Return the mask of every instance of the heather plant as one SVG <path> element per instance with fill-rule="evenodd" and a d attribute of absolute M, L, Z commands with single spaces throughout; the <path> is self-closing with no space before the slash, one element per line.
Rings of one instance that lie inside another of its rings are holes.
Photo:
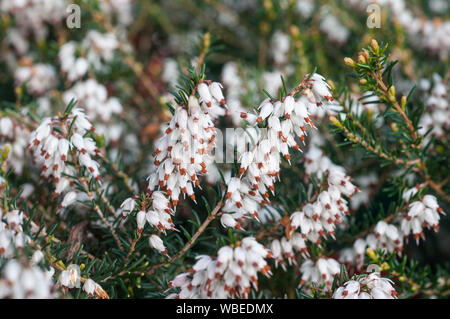
<path fill-rule="evenodd" d="M 171 1 L 109 0 L 75 1 L 57 0 L 35 1 L 3 0 L 0 4 L 0 298 L 320 298 L 351 299 L 446 298 L 449 294 L 449 165 L 449 53 L 450 37 L 449 4 L 445 1 L 313 1 L 309 0 L 259 1 Z"/>

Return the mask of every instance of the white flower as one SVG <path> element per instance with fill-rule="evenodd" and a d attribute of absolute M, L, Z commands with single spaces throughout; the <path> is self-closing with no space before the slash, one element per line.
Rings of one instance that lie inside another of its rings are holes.
<path fill-rule="evenodd" d="M 124 201 L 121 205 L 120 207 L 122 210 L 122 217 L 125 218 L 129 213 L 133 212 L 136 205 L 136 202 L 134 198 L 132 197 L 125 199 Z"/>
<path fill-rule="evenodd" d="M 90 278 L 86 280 L 83 286 L 83 290 L 90 296 L 92 297 L 94 294 L 96 286 L 96 283 Z"/>
<path fill-rule="evenodd" d="M 351 197 L 359 189 L 351 183 L 350 178 L 339 170 L 330 170 L 328 173 L 328 189 L 319 193 L 317 200 L 313 203 L 309 203 L 304 206 L 302 211 L 294 212 L 291 216 L 291 226 L 292 230 L 300 228 L 302 237 L 319 245 L 321 242 L 320 237 L 325 238 L 329 235 L 334 238 L 335 230 L 337 225 L 343 222 L 344 216 L 349 213 L 347 202 L 342 196 L 343 195 Z"/>
<path fill-rule="evenodd" d="M 146 222 L 146 212 L 142 210 L 137 213 L 136 217 L 138 232 L 140 233 L 142 232 Z"/>
<path fill-rule="evenodd" d="M 78 194 L 74 191 L 70 191 L 72 192 L 69 192 L 65 195 L 63 200 L 61 204 L 61 207 L 66 207 L 70 205 L 75 202 L 77 195 Z"/>
<path fill-rule="evenodd" d="M 340 272 L 340 265 L 335 259 L 322 257 L 315 261 L 308 259 L 303 262 L 300 268 L 302 275 L 300 283 L 300 286 L 308 285 L 314 283 L 317 285 L 325 284 L 326 289 L 330 290 L 335 275 Z M 309 289 L 307 286 L 307 290 Z"/>
<path fill-rule="evenodd" d="M 392 286 L 392 282 L 388 279 L 381 277 L 379 272 L 373 272 L 357 280 L 353 279 L 345 283 L 344 282 L 344 286 L 338 288 L 333 295 L 333 299 L 396 299 L 397 292 L 395 290 Z"/>
<path fill-rule="evenodd" d="M 38 264 L 44 257 L 43 253 L 41 252 L 43 251 L 37 250 L 33 253 L 31 260 L 31 264 L 34 265 Z"/>
<path fill-rule="evenodd" d="M 233 219 L 237 220 L 249 216 L 258 220 L 258 211 L 261 210 L 261 206 L 267 204 L 270 193 L 274 193 L 274 183 L 279 179 L 281 158 L 280 153 L 286 160 L 290 161 L 289 148 L 301 150 L 295 139 L 298 138 L 303 141 L 306 133 L 306 126 L 315 127 L 308 115 L 307 107 L 299 100 L 295 100 L 290 94 L 279 101 L 272 101 L 268 98 L 261 102 L 258 108 L 258 112 L 252 115 L 258 124 L 267 119 L 267 133 L 259 136 L 256 142 L 249 150 L 245 150 L 240 156 L 241 164 L 238 176 L 231 179 L 228 185 L 226 196 L 227 200 L 222 211 L 233 214 Z M 323 99 L 332 101 L 332 97 L 324 80 L 320 75 L 316 74 L 305 85 L 314 97 L 319 103 Z M 350 181 L 350 177 L 330 170 L 329 183 L 346 196 L 351 196 L 358 190 Z M 224 217 L 222 225 L 232 227 L 237 227 L 229 217 Z M 339 206 L 347 211 L 344 200 L 339 200 Z M 244 113 L 242 117 L 248 119 L 251 114 Z M 329 233 L 333 233 L 333 229 L 327 225 Z M 314 94 L 310 88 L 314 88 Z"/>
<path fill-rule="evenodd" d="M 167 254 L 167 250 L 163 243 L 163 242 L 159 236 L 152 234 L 149 238 L 149 242 L 150 246 L 154 248 L 160 252 L 166 255 Z"/>
<path fill-rule="evenodd" d="M 181 288 L 179 293 L 170 297 L 176 298 L 218 298 L 237 297 L 248 298 L 252 285 L 255 290 L 258 284 L 257 276 L 259 271 L 266 276 L 270 276 L 270 268 L 265 259 L 271 257 L 270 253 L 252 237 L 246 237 L 234 247 L 230 246 L 225 246 L 218 250 L 217 258 L 213 258 L 205 255 L 198 256 L 195 265 L 190 269 L 189 273 L 185 273 L 177 276 L 174 280 L 169 283 L 170 287 Z"/>
<path fill-rule="evenodd" d="M 66 270 L 62 271 L 60 275 L 59 280 L 60 285 L 66 288 L 70 288 L 79 287 L 80 279 L 80 270 L 78 266 L 74 264 L 72 264 L 68 266 Z"/>
<path fill-rule="evenodd" d="M 14 74 L 17 87 L 25 83 L 30 93 L 37 95 L 42 95 L 56 87 L 58 83 L 57 76 L 53 66 L 49 64 L 41 64 L 39 63 L 34 65 L 28 66 L 23 66 L 16 69 Z"/>
<path fill-rule="evenodd" d="M 290 40 L 289 36 L 280 31 L 277 30 L 273 35 L 271 41 L 271 53 L 273 57 L 276 64 L 281 65 L 285 64 L 287 61 L 287 55 L 289 51 L 290 45 Z"/>
<path fill-rule="evenodd" d="M 35 161 L 42 165 L 41 177 L 52 177 L 56 185 L 55 195 L 58 195 L 67 189 L 70 183 L 68 179 L 64 174 L 71 175 L 75 175 L 73 166 L 67 165 L 68 162 L 79 162 L 93 178 L 100 180 L 99 164 L 91 158 L 99 153 L 94 140 L 85 134 L 93 128 L 82 109 L 73 108 L 71 112 L 63 122 L 59 117 L 45 118 L 38 128 L 30 134 L 30 147 L 33 152 Z M 60 132 L 67 132 L 70 126 L 72 129 L 72 135 Z M 68 204 L 74 198 L 72 193 L 68 198 Z M 73 149 L 75 157 L 67 152 Z M 58 127 L 59 131 L 53 129 Z"/>
<path fill-rule="evenodd" d="M 54 285 L 49 275 L 36 266 L 23 265 L 23 263 L 13 259 L 8 261 L 3 269 L 2 276 L 0 276 L 0 298 L 25 299 L 47 299 L 56 297 L 53 287 Z"/>
<path fill-rule="evenodd" d="M 439 206 L 435 197 L 431 195 L 425 195 L 421 201 L 417 201 L 410 203 L 408 212 L 405 217 L 401 220 L 400 225 L 401 230 L 404 236 L 408 237 L 410 233 L 413 233 L 414 238 L 418 244 L 420 238 L 424 239 L 425 238 L 423 230 L 424 227 L 438 231 L 439 227 L 440 214 L 446 215 L 444 211 Z"/>
<path fill-rule="evenodd" d="M 113 115 L 118 114 L 122 112 L 122 106 L 116 97 L 108 97 L 107 89 L 102 85 L 93 79 L 89 79 L 83 82 L 79 81 L 69 90 L 63 93 L 63 100 L 67 105 L 73 99 L 77 100 L 77 105 L 86 110 L 87 116 L 93 120 L 98 119 L 103 122 L 107 123 L 110 122 Z"/>
<path fill-rule="evenodd" d="M 13 123 L 9 117 L 1 117 L 0 120 L 0 135 L 3 137 L 12 137 L 13 131 Z"/>
<path fill-rule="evenodd" d="M 223 214 L 220 220 L 223 227 L 227 228 L 231 228 L 240 227 L 238 223 L 236 221 L 232 216 L 233 215 L 227 214 Z"/>

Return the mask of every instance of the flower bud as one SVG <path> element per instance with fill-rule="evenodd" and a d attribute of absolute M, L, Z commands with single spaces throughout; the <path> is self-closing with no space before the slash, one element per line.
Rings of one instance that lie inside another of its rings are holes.
<path fill-rule="evenodd" d="M 345 57 L 344 60 L 345 64 L 351 67 L 355 67 L 356 65 L 356 64 L 354 60 L 348 57 Z"/>
<path fill-rule="evenodd" d="M 371 46 L 374 51 L 374 52 L 378 54 L 379 52 L 379 47 L 378 42 L 374 39 L 372 39 L 371 42 Z"/>

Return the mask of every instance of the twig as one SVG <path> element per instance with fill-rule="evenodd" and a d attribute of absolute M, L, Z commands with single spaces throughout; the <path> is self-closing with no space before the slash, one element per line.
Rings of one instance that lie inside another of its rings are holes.
<path fill-rule="evenodd" d="M 111 234 L 115 240 L 117 245 L 120 250 L 123 250 L 123 248 L 119 238 L 117 234 L 111 224 L 105 218 L 103 213 L 98 205 L 95 201 L 94 196 L 93 198 L 92 192 L 90 192 L 87 184 L 84 178 L 80 178 L 81 183 L 83 186 L 85 192 L 88 196 L 90 200 L 93 205 L 94 210 L 105 225 L 110 230 Z"/>
<path fill-rule="evenodd" d="M 176 254 L 171 257 L 168 261 L 158 264 L 150 268 L 146 273 L 151 274 L 156 270 L 167 264 L 173 263 L 176 260 L 185 254 L 194 244 L 200 235 L 205 231 L 207 227 L 214 219 L 220 215 L 220 211 L 223 205 L 223 201 L 219 201 L 209 216 L 205 220 L 201 226 L 200 226 L 196 232 L 180 251 Z"/>

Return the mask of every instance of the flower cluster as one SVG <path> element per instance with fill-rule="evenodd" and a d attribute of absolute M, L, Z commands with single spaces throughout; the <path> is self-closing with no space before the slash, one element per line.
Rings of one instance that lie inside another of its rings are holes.
<path fill-rule="evenodd" d="M 300 267 L 301 277 L 300 286 L 309 285 L 313 283 L 320 287 L 320 286 L 324 285 L 327 290 L 331 290 L 332 283 L 335 275 L 339 274 L 340 270 L 340 265 L 334 258 L 321 257 L 315 261 L 308 259 L 304 261 Z"/>
<path fill-rule="evenodd" d="M 268 277 L 271 275 L 270 267 L 265 259 L 270 258 L 271 254 L 265 247 L 260 244 L 252 237 L 247 237 L 233 246 L 225 246 L 219 249 L 216 259 L 205 255 L 198 256 L 197 261 L 188 273 L 179 274 L 175 279 L 170 282 L 170 287 L 178 287 L 182 290 L 177 294 L 170 295 L 169 298 L 179 298 L 183 299 L 192 298 L 220 298 L 235 297 L 248 298 L 252 285 L 256 290 L 258 287 L 258 279 L 257 277 L 259 272 Z"/>
<path fill-rule="evenodd" d="M 431 129 L 431 135 L 440 138 L 445 137 L 445 132 L 450 129 L 450 110 L 448 96 L 448 83 L 442 79 L 440 75 L 434 73 L 432 77 L 433 84 L 427 79 L 422 79 L 419 84 L 421 89 L 425 94 L 425 98 L 424 102 L 426 106 L 426 111 L 419 121 L 420 128 L 419 133 L 424 134 Z M 429 141 L 430 136 L 427 136 L 425 140 Z"/>
<path fill-rule="evenodd" d="M 289 236 L 289 240 L 287 237 L 282 237 L 281 240 L 276 239 L 272 241 L 270 248 L 277 268 L 279 264 L 285 271 L 286 269 L 285 259 L 287 260 L 289 265 L 297 264 L 296 258 L 296 252 L 300 252 L 303 257 L 309 257 L 309 254 L 305 240 L 299 233 L 295 233 L 291 236 Z"/>
<path fill-rule="evenodd" d="M 426 195 L 419 201 L 415 201 L 410 204 L 408 211 L 406 215 L 401 221 L 400 227 L 402 232 L 405 237 L 407 237 L 412 233 L 418 245 L 418 243 L 420 238 L 424 239 L 423 227 L 424 228 L 432 229 L 437 232 L 439 228 L 439 222 L 440 218 L 439 214 L 445 215 L 442 209 L 438 205 L 436 197 L 432 195 Z"/>
<path fill-rule="evenodd" d="M 228 114 L 231 118 L 234 125 L 238 125 L 242 121 L 241 114 L 246 111 L 240 99 L 241 95 L 245 93 L 243 86 L 243 82 L 239 74 L 239 70 L 237 64 L 232 62 L 229 62 L 224 65 L 221 75 L 222 82 L 226 89 L 226 98 L 228 109 Z"/>
<path fill-rule="evenodd" d="M 258 107 L 259 113 L 242 113 L 241 117 L 245 119 L 253 126 L 264 121 L 268 124 L 266 134 L 259 134 L 256 130 L 257 143 L 250 150 L 241 154 L 239 175 L 229 181 L 226 197 L 228 199 L 223 210 L 229 213 L 234 212 L 234 214 L 223 214 L 221 223 L 226 227 L 241 227 L 242 218 L 249 216 L 258 217 L 259 207 L 267 203 L 269 196 L 269 192 L 274 193 L 274 183 L 279 177 L 281 157 L 280 152 L 288 162 L 290 159 L 289 148 L 301 150 L 295 138 L 297 137 L 304 143 L 306 132 L 306 126 L 315 127 L 309 117 L 306 105 L 300 99 L 296 100 L 290 93 L 280 101 L 264 100 Z M 314 103 L 318 106 L 322 105 L 322 100 L 331 101 L 333 100 L 327 84 L 321 75 L 313 74 L 309 80 L 305 81 L 303 94 L 307 97 L 310 103 Z"/>
<path fill-rule="evenodd" d="M 144 227 L 147 224 L 161 232 L 166 233 L 166 230 L 176 230 L 172 220 L 172 217 L 175 213 L 167 196 L 164 192 L 158 191 L 153 191 L 150 200 L 150 206 L 142 205 L 142 209 L 136 214 L 136 219 L 138 231 L 139 234 L 143 233 Z M 159 236 L 155 234 L 151 234 L 149 238 L 149 245 L 153 248 L 166 255 L 167 255 L 167 250 Z M 121 205 L 122 217 L 125 219 L 127 215 L 134 211 L 137 205 L 136 201 L 133 197 L 129 197 Z"/>
<path fill-rule="evenodd" d="M 115 18 L 116 22 L 117 20 L 118 27 L 122 27 L 130 25 L 133 21 L 132 9 L 132 5 L 134 0 L 108 0 L 106 1 L 100 1 L 100 9 L 108 16 L 112 19 Z"/>
<path fill-rule="evenodd" d="M 67 81 L 72 82 L 82 78 L 88 71 L 90 66 L 97 71 L 105 70 L 106 62 L 112 61 L 115 52 L 118 48 L 119 44 L 115 35 L 111 33 L 107 33 L 103 34 L 94 30 L 90 30 L 81 44 L 71 41 L 62 45 L 58 54 L 58 57 L 61 64 L 61 71 L 67 75 Z M 79 50 L 85 53 L 82 57 L 77 54 Z"/>
<path fill-rule="evenodd" d="M 15 70 L 15 74 L 16 85 L 19 86 L 25 84 L 30 93 L 40 96 L 41 95 L 56 87 L 57 83 L 57 78 L 56 73 L 52 65 L 48 64 L 37 63 L 37 64 L 26 65 L 19 67 Z"/>
<path fill-rule="evenodd" d="M 380 272 L 376 271 L 369 274 L 365 276 L 356 276 L 351 280 L 347 282 L 341 287 L 340 287 L 334 292 L 333 297 L 335 299 L 396 299 L 397 293 L 393 286 L 392 287 L 393 282 L 386 278 L 381 277 Z"/>
<path fill-rule="evenodd" d="M 288 54 L 290 46 L 290 40 L 289 36 L 285 34 L 280 31 L 276 31 L 273 35 L 271 41 L 271 50 L 275 64 L 278 65 L 283 65 L 288 62 Z"/>
<path fill-rule="evenodd" d="M 321 243 L 321 238 L 325 238 L 329 235 L 334 238 L 335 230 L 337 225 L 343 222 L 343 217 L 349 213 L 347 202 L 342 196 L 351 197 L 354 193 L 358 192 L 358 188 L 352 184 L 349 176 L 339 170 L 332 170 L 328 172 L 328 189 L 319 193 L 315 202 L 306 204 L 301 211 L 295 212 L 291 215 L 291 229 L 295 230 L 299 228 L 303 238 L 304 238 L 318 245 Z"/>
<path fill-rule="evenodd" d="M 408 8 L 405 0 L 378 0 L 375 2 L 386 7 L 391 11 L 390 17 L 395 22 L 400 24 L 405 30 L 410 39 L 410 41 L 414 46 L 437 55 L 442 59 L 448 58 L 448 54 L 450 47 L 450 24 L 449 20 L 443 21 L 439 19 L 431 20 L 427 20 L 420 16 L 414 15 L 414 11 Z M 355 6 L 362 10 L 366 10 L 367 7 L 375 1 L 367 0 L 362 1 L 358 0 L 346 0 L 351 6 Z M 445 6 L 449 7 L 444 0 L 444 9 L 438 9 L 439 12 L 443 12 L 447 10 Z M 430 5 L 440 1 L 429 1 Z"/>
<path fill-rule="evenodd" d="M 71 264 L 64 270 L 60 273 L 57 284 L 66 290 L 70 288 L 79 288 L 83 280 L 84 283 L 82 288 L 90 298 L 91 297 L 95 296 L 101 299 L 109 299 L 108 295 L 100 285 L 88 277 L 87 279 L 81 277 L 79 265 Z"/>
<path fill-rule="evenodd" d="M 339 19 L 339 18 L 332 14 L 330 9 L 325 5 L 322 9 L 321 20 L 319 25 L 319 29 L 325 34 L 330 41 L 341 45 L 345 44 L 350 36 L 350 32 L 347 28 Z"/>
<path fill-rule="evenodd" d="M 0 256 L 8 259 L 13 258 L 15 253 L 15 249 L 25 248 L 24 247 L 30 240 L 29 236 L 23 232 L 23 212 L 16 210 L 12 210 L 3 215 L 3 214 L 0 210 Z"/>
<path fill-rule="evenodd" d="M 31 238 L 23 231 L 24 213 L 18 210 L 11 210 L 4 214 L 0 210 L 0 257 L 8 261 L 4 267 L 0 279 L 0 299 L 7 298 L 21 299 L 26 298 L 35 299 L 52 298 L 56 296 L 56 293 L 52 279 L 54 272 L 53 268 L 44 271 L 39 265 L 45 255 L 39 249 L 35 249 L 30 259 L 23 257 L 17 257 L 17 252 L 22 252 L 26 245 L 30 247 Z M 32 232 L 38 230 L 32 227 Z"/>
<path fill-rule="evenodd" d="M 317 135 L 314 134 L 310 141 L 310 145 L 308 150 L 305 154 L 303 158 L 306 176 L 310 176 L 315 174 L 320 178 L 326 171 L 344 171 L 343 168 L 333 163 L 330 158 L 328 158 L 319 146 L 320 146 Z"/>
<path fill-rule="evenodd" d="M 401 213 L 395 217 L 392 223 L 387 222 L 383 220 L 378 221 L 374 228 L 373 232 L 369 233 L 365 238 L 358 238 L 354 243 L 352 249 L 342 251 L 340 258 L 344 262 L 355 264 L 357 269 L 361 269 L 364 262 L 364 254 L 366 248 L 377 249 L 381 249 L 387 252 L 391 253 L 395 252 L 401 254 L 404 248 L 404 240 L 408 241 L 409 236 L 412 234 L 418 245 L 420 238 L 425 239 L 423 228 L 433 229 L 436 232 L 439 228 L 440 214 L 445 214 L 438 204 L 436 198 L 432 195 L 424 195 L 420 201 L 416 201 L 409 203 L 405 214 Z M 403 193 L 403 201 L 408 202 L 420 191 L 420 184 L 419 186 L 409 189 Z"/>
<path fill-rule="evenodd" d="M 157 228 L 160 231 L 164 232 L 167 230 L 174 230 L 174 225 L 171 219 L 171 215 L 175 214 L 171 208 L 171 204 L 167 197 L 163 192 L 159 191 L 154 191 L 151 196 L 151 200 L 152 202 L 150 210 L 144 211 L 143 210 L 139 211 L 136 217 L 137 218 L 138 232 L 142 232 L 145 224 L 147 223 L 153 227 Z M 124 211 L 128 210 L 132 210 L 130 206 L 126 209 L 128 205 L 134 205 L 131 203 L 124 203 L 122 204 Z"/>
<path fill-rule="evenodd" d="M 14 15 L 17 30 L 23 35 L 31 34 L 42 38 L 46 36 L 48 31 L 46 24 L 56 24 L 62 20 L 66 13 L 66 0 L 24 0 L 22 1 L 12 0 L 1 1 L 0 7 L 0 11 L 12 14 Z"/>
<path fill-rule="evenodd" d="M 92 157 L 99 154 L 99 149 L 97 148 L 95 140 L 88 136 L 94 129 L 82 109 L 77 108 L 73 108 L 70 113 L 60 117 L 45 118 L 36 130 L 31 133 L 29 147 L 33 152 L 35 161 L 43 166 L 41 176 L 46 178 L 51 177 L 56 184 L 55 195 L 58 195 L 70 188 L 71 180 L 66 175 L 72 176 L 75 175 L 75 167 L 67 163 L 77 163 L 81 166 L 85 167 L 91 177 L 100 180 L 99 165 Z"/>
<path fill-rule="evenodd" d="M 180 193 L 184 196 L 188 195 L 195 202 L 194 188 L 199 186 L 200 182 L 198 176 L 207 173 L 207 164 L 212 158 L 211 152 L 215 144 L 215 128 L 212 118 L 220 112 L 216 109 L 224 110 L 220 105 L 226 105 L 219 83 L 215 82 L 209 84 L 203 82 L 198 85 L 199 101 L 194 95 L 190 96 L 187 106 L 177 105 L 171 120 L 164 128 L 164 134 L 155 144 L 155 156 L 154 163 L 157 169 L 149 178 L 148 189 L 151 191 L 158 187 L 167 192 L 175 208 L 178 204 Z"/>
<path fill-rule="evenodd" d="M 5 150 L 8 150 L 7 166 L 13 168 L 16 173 L 21 174 L 26 161 L 25 151 L 28 143 L 30 132 L 29 128 L 12 118 L 8 117 L 0 117 L 0 147 Z"/>
<path fill-rule="evenodd" d="M 3 270 L 0 279 L 0 299 L 5 299 L 9 298 L 16 299 L 45 299 L 54 298 L 57 296 L 52 279 L 54 271 L 53 267 L 49 271 L 44 271 L 36 265 L 31 265 L 25 261 L 19 261 L 15 259 L 12 259 L 8 261 Z"/>
<path fill-rule="evenodd" d="M 122 113 L 122 106 L 118 99 L 114 97 L 108 97 L 108 93 L 106 88 L 94 79 L 89 79 L 83 82 L 79 81 L 70 89 L 63 94 L 63 101 L 68 105 L 72 99 L 76 100 L 78 105 L 86 111 L 86 115 L 91 119 L 98 119 L 104 122 L 110 122 L 112 115 Z"/>

